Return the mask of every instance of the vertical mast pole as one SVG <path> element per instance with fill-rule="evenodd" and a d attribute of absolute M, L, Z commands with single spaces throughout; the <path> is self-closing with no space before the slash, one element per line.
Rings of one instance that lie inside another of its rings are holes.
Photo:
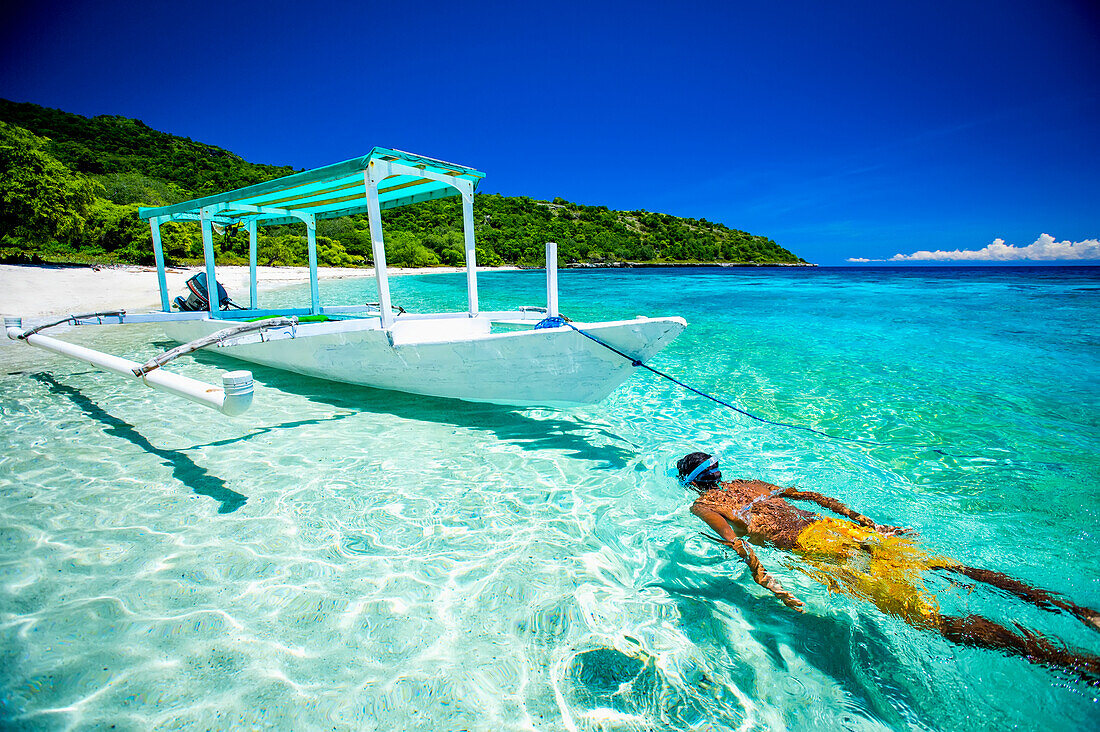
<path fill-rule="evenodd" d="M 249 235 L 249 256 L 250 278 L 250 286 L 249 297 L 250 309 L 258 309 L 257 280 L 258 232 L 258 222 L 254 219 L 247 223 L 247 228 Z"/>
<path fill-rule="evenodd" d="M 206 272 L 209 311 L 212 318 L 217 318 L 219 303 L 218 291 L 215 276 L 215 268 L 211 214 L 206 208 L 201 208 L 200 217 Z"/>
<path fill-rule="evenodd" d="M 380 314 L 382 328 L 389 328 L 392 324 L 392 317 L 388 284 L 378 190 L 378 181 L 374 180 L 373 172 L 375 168 L 375 161 L 371 160 L 364 176 L 367 196 L 368 216 L 379 297 Z"/>
<path fill-rule="evenodd" d="M 477 316 L 479 307 L 478 302 L 478 292 L 476 266 L 476 256 L 473 211 L 473 184 L 466 180 L 459 180 L 458 186 L 462 196 L 463 227 L 468 292 L 469 314 L 472 318 Z"/>
<path fill-rule="evenodd" d="M 304 214 L 307 228 L 307 241 L 311 299 L 311 314 L 316 315 L 321 314 L 321 307 L 319 297 L 316 243 L 316 217 L 312 214 Z"/>
<path fill-rule="evenodd" d="M 545 246 L 546 270 L 547 304 L 547 318 L 554 318 L 558 317 L 558 296 L 557 273 L 557 246 L 555 242 L 547 242 Z"/>
<path fill-rule="evenodd" d="M 160 294 L 161 307 L 163 312 L 170 312 L 169 298 L 166 281 L 165 264 L 162 247 L 160 226 L 162 220 L 158 217 L 150 217 L 150 221 L 152 241 Z"/>

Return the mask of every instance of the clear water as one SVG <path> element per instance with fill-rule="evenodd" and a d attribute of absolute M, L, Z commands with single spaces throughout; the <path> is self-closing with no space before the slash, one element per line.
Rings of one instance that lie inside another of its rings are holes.
<path fill-rule="evenodd" d="M 762 560 L 809 608 L 796 615 L 757 587 L 734 555 L 701 539 L 686 493 L 669 477 L 673 460 L 696 447 L 721 454 L 725 473 L 822 490 L 880 521 L 916 527 L 928 547 L 976 566 L 998 569 L 1100 608 L 1100 500 L 1100 269 L 565 271 L 560 278 L 562 311 L 577 319 L 679 313 L 691 326 L 654 364 L 767 417 L 892 444 L 886 447 L 844 444 L 753 422 L 641 373 L 601 405 L 565 411 L 473 405 L 345 386 L 256 367 L 257 401 L 247 416 L 231 420 L 27 347 L 0 346 L 0 724 L 19 728 L 568 729 L 1084 729 L 1100 722 L 1098 691 L 1069 676 L 988 650 L 961 648 L 813 583 L 781 552 L 761 550 Z M 1100 636 L 1072 619 L 1035 610 L 1004 594 L 947 586 L 939 594 L 943 608 L 1021 624 L 1095 654 Z M 414 310 L 464 307 L 462 275 L 393 279 L 394 301 Z M 141 360 L 164 344 L 156 326 L 72 330 L 63 337 Z M 543 302 L 541 272 L 482 274 L 483 308 Z M 326 302 L 373 300 L 371 281 L 323 283 Z M 204 353 L 176 369 L 212 381 L 236 362 Z M 268 296 L 268 304 L 302 300 L 302 288 Z"/>

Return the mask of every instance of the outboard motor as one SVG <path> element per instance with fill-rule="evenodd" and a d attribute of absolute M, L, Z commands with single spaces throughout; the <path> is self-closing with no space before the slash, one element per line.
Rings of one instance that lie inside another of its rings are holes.
<path fill-rule="evenodd" d="M 175 298 L 174 304 L 182 311 L 205 311 L 209 309 L 209 300 L 206 273 L 201 272 L 186 281 L 189 292 L 185 300 L 182 296 Z M 218 305 L 221 310 L 229 310 L 230 308 L 245 309 L 235 303 L 230 299 L 226 290 L 221 284 L 215 281 L 218 297 Z"/>

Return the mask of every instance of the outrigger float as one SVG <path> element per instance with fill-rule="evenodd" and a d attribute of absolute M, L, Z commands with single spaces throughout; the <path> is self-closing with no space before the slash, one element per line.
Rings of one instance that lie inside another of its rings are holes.
<path fill-rule="evenodd" d="M 522 406 L 572 406 L 600 401 L 673 340 L 687 325 L 682 317 L 662 317 L 604 322 L 568 323 L 558 313 L 556 244 L 547 243 L 547 306 L 488 312 L 479 310 L 473 215 L 473 194 L 484 174 L 474 169 L 392 149 L 374 148 L 368 155 L 232 191 L 159 208 L 141 208 L 139 215 L 150 222 L 161 301 L 160 312 L 133 314 L 120 311 L 74 316 L 24 332 L 19 318 L 5 318 L 7 336 L 124 375 L 233 415 L 245 411 L 252 399 L 252 373 L 243 370 L 225 374 L 220 388 L 160 369 L 175 357 L 203 348 L 242 360 L 329 380 L 439 397 Z M 380 211 L 453 195 L 462 197 L 468 304 L 464 312 L 410 313 L 391 305 Z M 367 213 L 376 273 L 379 303 L 359 306 L 323 306 L 318 289 L 316 231 L 317 220 Z M 259 308 L 257 292 L 257 227 L 301 222 L 306 226 L 310 283 L 310 307 L 273 310 Z M 40 334 L 45 327 L 67 322 L 81 325 L 161 322 L 169 338 L 184 344 L 142 365 Z M 204 249 L 205 277 L 190 285 L 199 298 L 177 299 L 177 307 L 194 307 L 196 300 L 203 310 L 173 312 L 166 283 L 160 227 L 167 222 L 199 221 Z M 249 233 L 249 307 L 229 310 L 216 278 L 213 227 L 241 226 Z M 216 283 L 205 298 L 206 283 Z"/>

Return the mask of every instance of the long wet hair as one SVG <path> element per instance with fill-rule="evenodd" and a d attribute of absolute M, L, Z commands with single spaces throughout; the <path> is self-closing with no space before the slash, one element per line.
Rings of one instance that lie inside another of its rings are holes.
<path fill-rule="evenodd" d="M 683 484 L 684 479 L 692 473 L 698 466 L 711 458 L 710 454 L 699 452 L 693 452 L 680 459 L 676 464 L 680 481 L 684 486 L 700 494 L 720 486 L 722 477 L 717 465 L 709 471 L 705 471 L 688 484 Z"/>

